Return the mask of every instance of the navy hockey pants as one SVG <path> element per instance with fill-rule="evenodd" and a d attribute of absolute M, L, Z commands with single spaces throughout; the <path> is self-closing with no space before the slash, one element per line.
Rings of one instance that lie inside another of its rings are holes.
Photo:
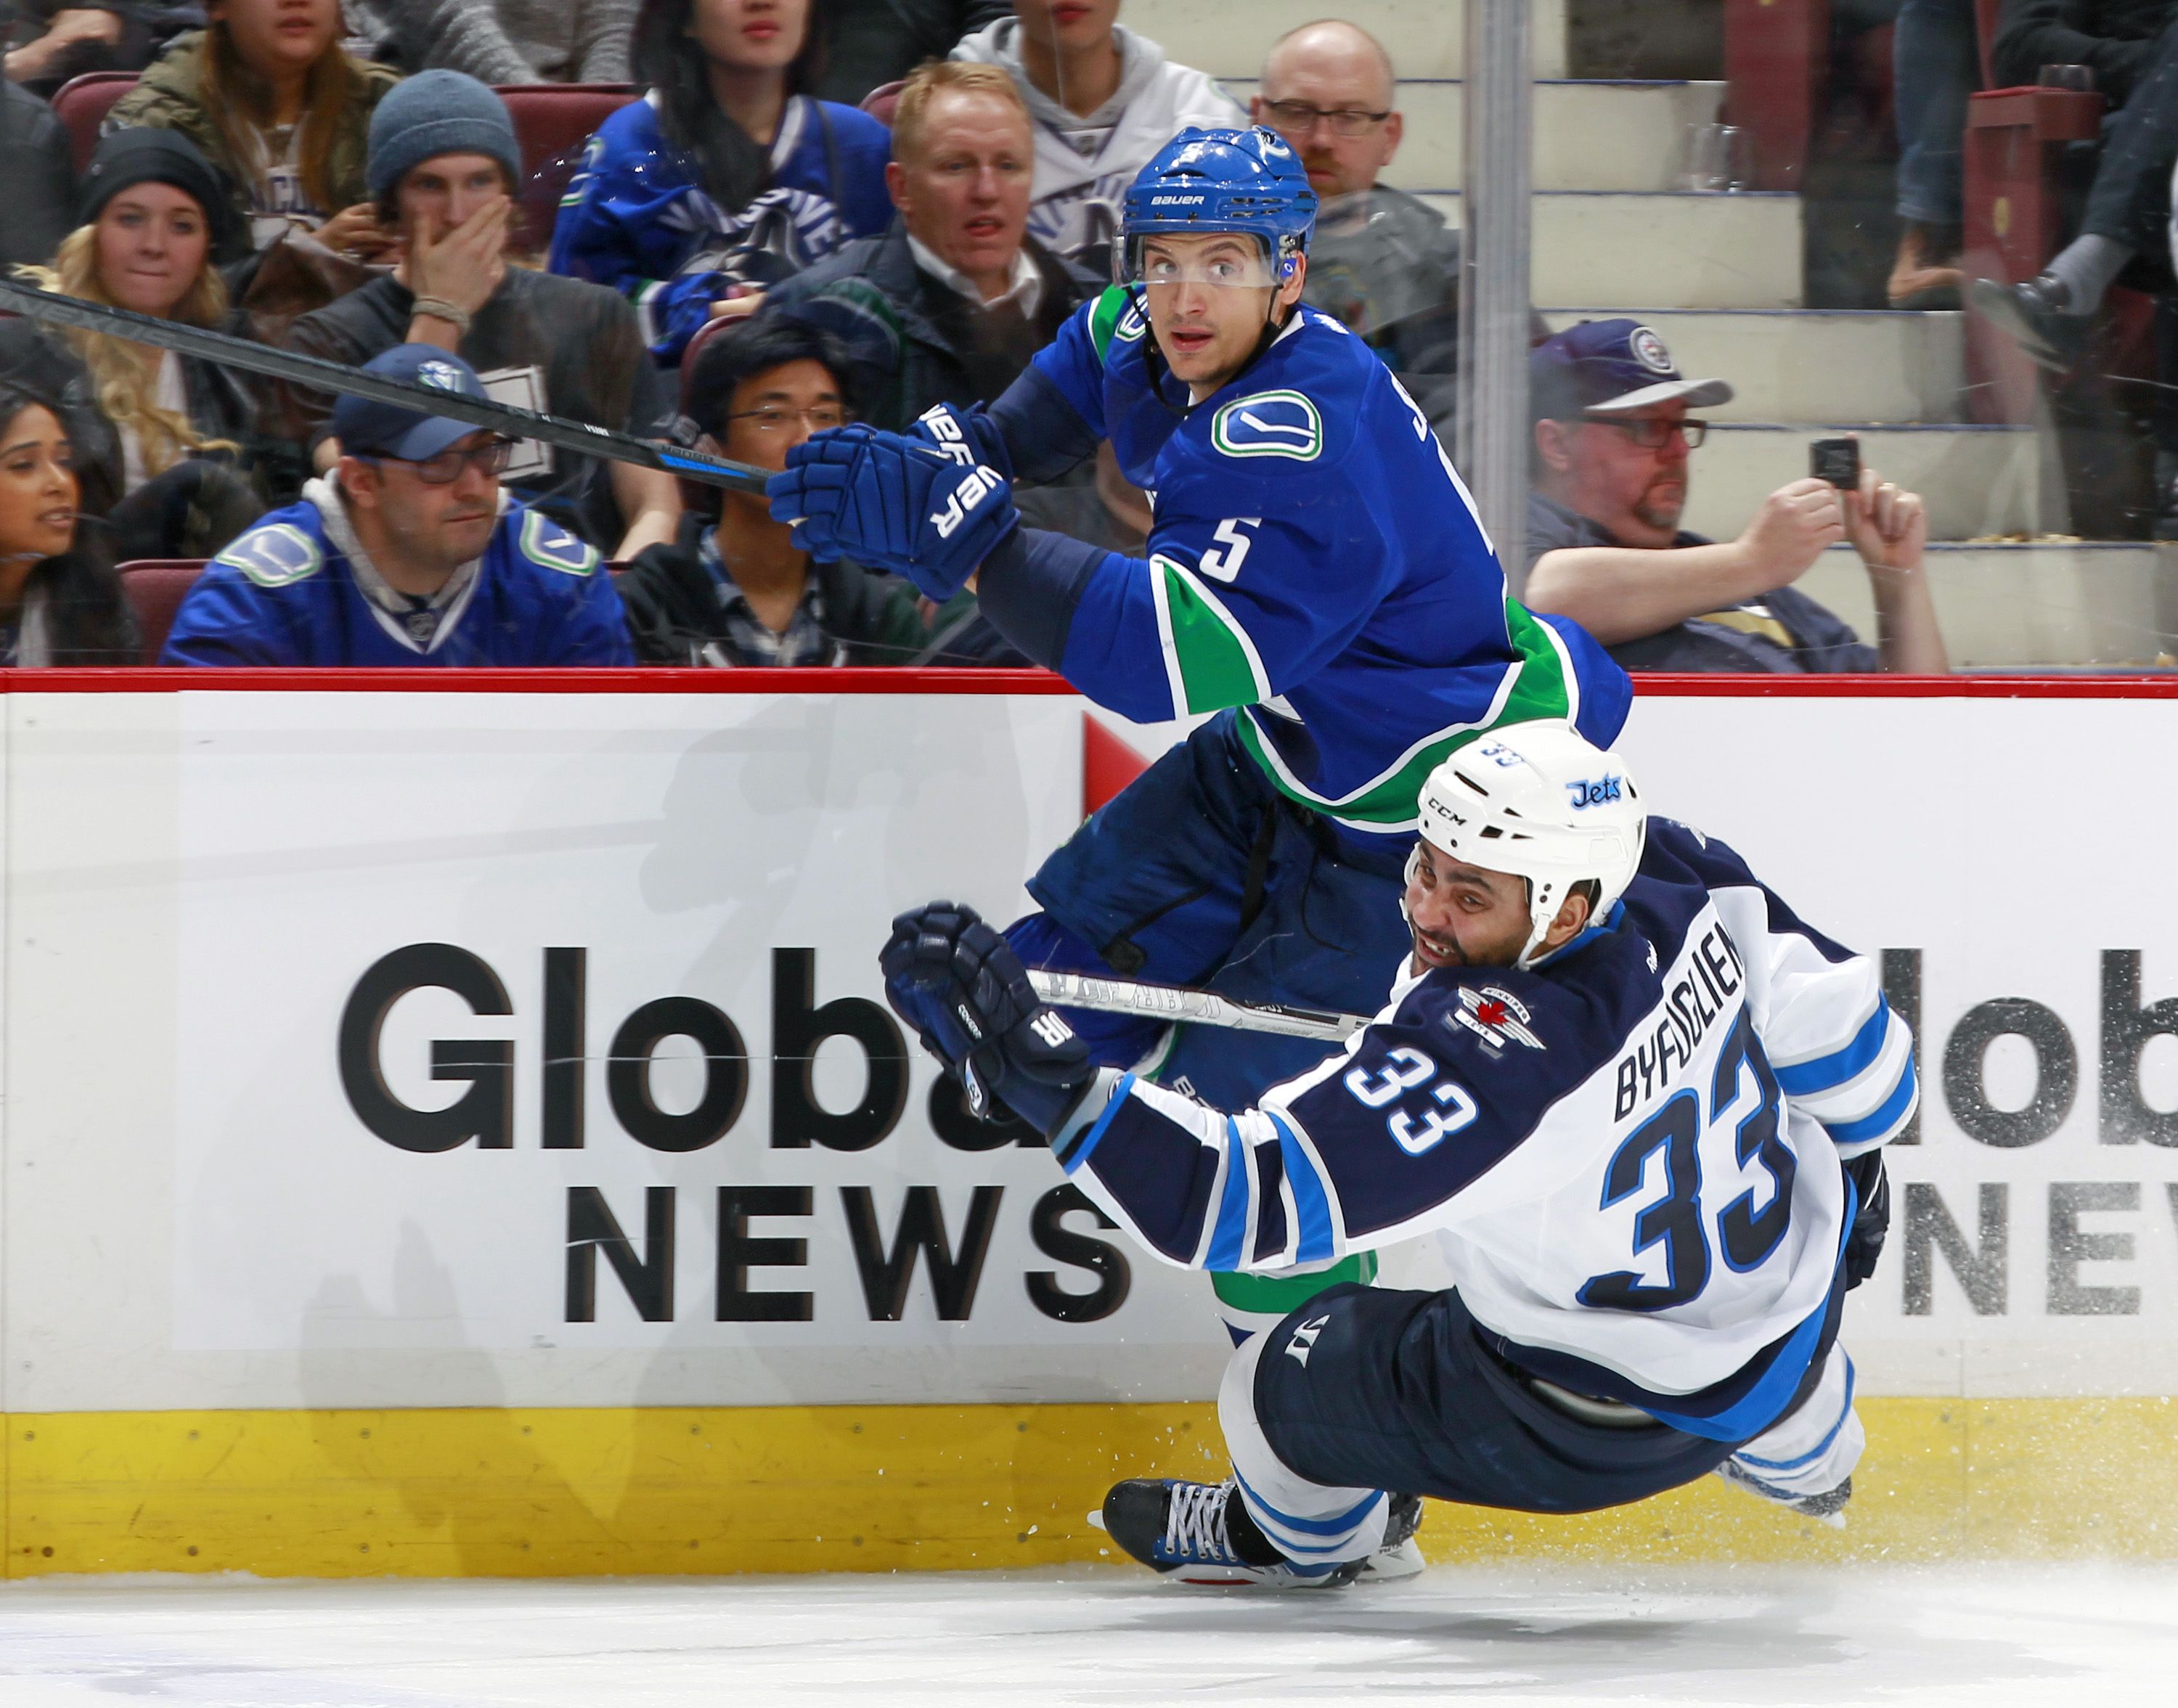
<path fill-rule="evenodd" d="M 1046 861 L 1026 887 L 1044 911 L 1018 922 L 1007 933 L 1026 964 L 1214 990 L 1231 997 L 1373 1015 L 1381 1006 L 1410 939 L 1398 907 L 1410 836 L 1360 837 L 1283 799 L 1241 744 L 1229 710 L 1160 758 Z M 1322 1043 L 1221 1028 L 1185 1027 L 1155 1076 L 1228 1110 L 1248 1108 L 1271 1086 L 1309 1069 L 1333 1050 Z M 1154 1047 L 1162 1027 L 1152 1022 L 1067 1010 L 1102 1062 L 1132 1068 Z"/>

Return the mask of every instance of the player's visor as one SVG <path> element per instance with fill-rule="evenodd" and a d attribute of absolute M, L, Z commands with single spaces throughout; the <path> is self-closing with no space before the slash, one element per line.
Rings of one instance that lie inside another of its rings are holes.
<path fill-rule="evenodd" d="M 1257 244 L 1220 243 L 1207 247 L 1190 243 L 1184 249 L 1176 245 L 1168 248 L 1154 238 L 1133 239 L 1128 245 L 1120 282 L 1151 287 L 1191 285 L 1258 288 L 1272 287 L 1278 281 Z"/>

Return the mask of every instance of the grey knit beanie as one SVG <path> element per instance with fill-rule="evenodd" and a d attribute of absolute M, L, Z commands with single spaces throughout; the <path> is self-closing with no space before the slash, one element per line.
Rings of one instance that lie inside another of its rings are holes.
<path fill-rule="evenodd" d="M 373 196 L 386 197 L 409 171 L 431 157 L 454 153 L 477 153 L 495 159 L 506 167 L 511 185 L 519 188 L 522 178 L 521 153 L 512 123 L 504 102 L 492 89 L 467 74 L 448 69 L 430 69 L 402 80 L 381 98 L 369 118 L 366 180 Z"/>

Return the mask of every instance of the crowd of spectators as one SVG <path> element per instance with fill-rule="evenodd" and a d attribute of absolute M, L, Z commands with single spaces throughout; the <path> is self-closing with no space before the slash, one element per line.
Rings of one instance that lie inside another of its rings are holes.
<path fill-rule="evenodd" d="M 1117 0 L 14 0 L 0 98 L 0 266 L 64 294 L 774 469 L 811 433 L 853 419 L 900 430 L 934 405 L 992 402 L 1107 279 L 1123 192 L 1150 156 L 1185 125 L 1266 124 L 1288 139 L 1322 201 L 1305 293 L 1374 348 L 1448 440 L 1455 396 L 1459 240 L 1426 200 L 1388 183 L 1404 129 L 1393 57 L 1353 23 L 1306 24 L 1272 44 L 1247 105 L 1119 21 Z M 637 467 L 290 385 L 111 335 L 0 319 L 0 657 L 19 663 L 134 661 L 143 645 L 114 568 L 128 559 L 208 561 L 163 646 L 168 663 L 649 663 L 713 666 L 1019 663 L 964 594 L 939 608 L 889 575 L 807 559 L 758 500 Z M 1591 624 L 1629 662 L 1745 670 L 1941 666 L 1918 567 L 1918 504 L 1874 479 L 1842 499 L 1784 488 L 1730 546 L 1678 534 L 1657 470 L 1675 471 L 1680 503 L 1705 382 L 1635 404 L 1577 379 L 1631 322 L 1539 345 L 1535 599 Z M 1019 495 L 1026 519 L 1109 549 L 1140 551 L 1154 519 L 1105 451 L 1069 477 Z M 502 88 L 556 83 L 627 87 L 576 156 L 528 161 Z M 1869 563 L 1884 631 L 1874 651 L 1788 585 L 1831 539 L 1851 539 Z M 84 72 L 133 73 L 81 172 L 47 97 Z M 559 205 L 548 227 L 523 217 L 555 169 Z"/>

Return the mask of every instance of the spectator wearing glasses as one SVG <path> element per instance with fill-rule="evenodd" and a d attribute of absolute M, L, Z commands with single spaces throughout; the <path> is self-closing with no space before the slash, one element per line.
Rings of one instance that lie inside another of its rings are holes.
<path fill-rule="evenodd" d="M 1143 166 L 1185 127 L 1230 128 L 1247 123 L 1238 105 L 1207 74 L 1168 63 L 1158 44 L 1116 24 L 1120 0 L 1015 0 L 1013 14 L 961 41 L 952 58 L 999 66 L 1013 77 L 1034 120 L 1036 161 L 1028 232 L 1043 247 L 1081 262 L 1100 278 L 1109 275 L 1109 252 L 1125 193 Z"/>
<path fill-rule="evenodd" d="M 457 71 L 426 71 L 397 86 L 372 115 L 368 180 L 382 226 L 401 236 L 401 257 L 394 270 L 295 321 L 285 342 L 297 352 L 356 366 L 401 343 L 431 344 L 462 356 L 499 400 L 637 436 L 668 437 L 675 417 L 668 385 L 647 358 L 634 311 L 615 291 L 520 266 L 508 255 L 509 223 L 522 156 L 508 109 L 496 92 Z M 508 483 L 523 501 L 621 560 L 673 537 L 681 509 L 676 482 L 663 474 L 525 441 L 507 471 Z M 331 402 L 323 394 L 298 386 L 287 391 L 290 421 L 298 439 L 323 429 Z M 320 472 L 332 466 L 341 447 L 326 442 L 316 452 Z"/>
<path fill-rule="evenodd" d="M 901 430 L 933 404 L 993 402 L 1100 282 L 1026 236 L 1035 149 L 1029 113 L 1012 79 L 994 66 L 937 61 L 909 77 L 895 107 L 888 186 L 899 216 L 884 236 L 862 239 L 770 293 L 767 309 L 835 335 L 854 363 L 862 419 L 889 430 Z"/>
<path fill-rule="evenodd" d="M 1302 25 L 1278 40 L 1267 57 L 1250 112 L 1254 122 L 1278 131 L 1299 154 L 1321 205 L 1311 246 L 1305 301 L 1358 332 L 1395 373 L 1441 433 L 1449 434 L 1456 405 L 1459 238 L 1426 203 L 1378 180 L 1394 157 L 1403 135 L 1393 67 L 1382 44 L 1353 23 L 1329 20 Z"/>
<path fill-rule="evenodd" d="M 299 503 L 270 514 L 217 556 L 183 599 L 161 660 L 167 664 L 259 666 L 618 665 L 633 663 L 622 608 L 596 552 L 544 516 L 506 496 L 500 482 L 513 444 L 465 424 L 385 403 L 343 396 L 331 416 L 343 452 L 333 473 L 309 482 Z M 364 372 L 472 398 L 487 397 L 479 378 L 460 358 L 430 344 L 391 349 L 365 364 Z"/>
<path fill-rule="evenodd" d="M 1737 538 L 1720 544 L 1678 528 L 1689 482 L 1688 453 L 1705 441 L 1707 424 L 1688 418 L 1689 408 L 1730 402 L 1733 389 L 1722 379 L 1686 380 L 1655 332 L 1628 319 L 1582 322 L 1536 345 L 1530 359 L 1535 479 L 1528 517 L 1528 607 L 1576 619 L 1628 670 L 1818 672 L 1888 671 L 1940 674 L 1949 668 L 1923 564 L 1927 525 L 1921 500 L 1863 468 L 1858 490 L 1842 492 L 1820 479 L 1796 479 L 1768 495 Z M 1791 585 L 1838 541 L 1848 539 L 1867 567 L 1878 621 L 1878 646 L 1869 647 L 1835 614 Z"/>
<path fill-rule="evenodd" d="M 638 656 L 645 663 L 719 667 L 908 664 L 922 658 L 932 637 L 914 587 L 844 559 L 818 565 L 793 545 L 789 527 L 772 520 L 764 496 L 706 488 L 717 500 L 709 514 L 686 516 L 678 541 L 647 549 L 620 579 Z M 833 340 L 804 326 L 767 315 L 704 344 L 687 386 L 692 412 L 686 424 L 700 450 L 769 470 L 783 469 L 787 452 L 815 432 L 844 424 L 851 413 L 843 355 Z M 974 610 L 973 596 L 964 594 L 939 615 L 939 627 L 949 629 Z M 949 654 L 948 664 L 978 660 Z"/>

